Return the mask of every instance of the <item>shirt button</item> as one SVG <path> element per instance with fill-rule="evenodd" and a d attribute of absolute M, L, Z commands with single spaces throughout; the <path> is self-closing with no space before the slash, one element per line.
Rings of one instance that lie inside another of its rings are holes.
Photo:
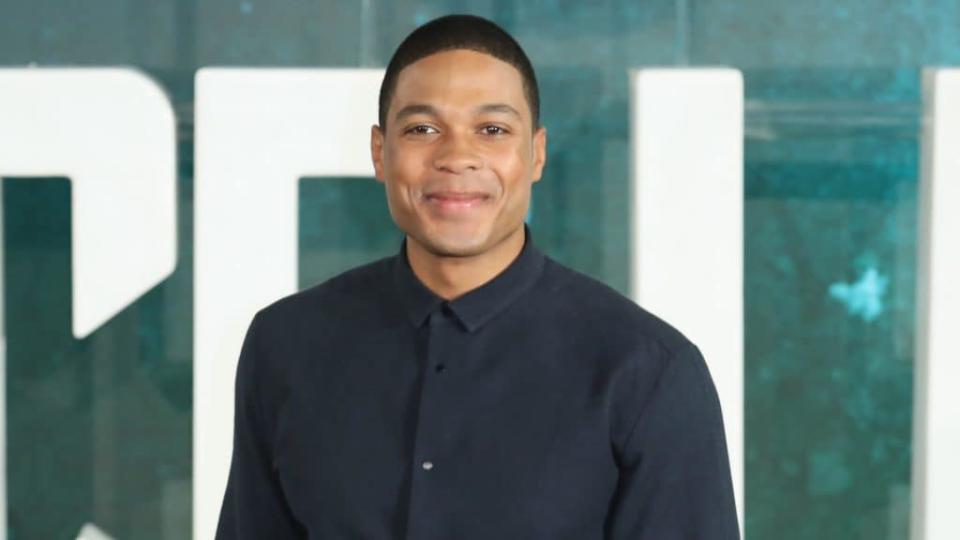
<path fill-rule="evenodd" d="M 435 371 L 438 373 L 443 372 L 445 369 L 445 365 L 441 363 L 442 364 L 437 364 L 435 367 Z"/>
<path fill-rule="evenodd" d="M 433 467 L 433 463 L 430 461 L 426 461 L 422 462 L 422 468 L 425 470 L 431 470 Z"/>

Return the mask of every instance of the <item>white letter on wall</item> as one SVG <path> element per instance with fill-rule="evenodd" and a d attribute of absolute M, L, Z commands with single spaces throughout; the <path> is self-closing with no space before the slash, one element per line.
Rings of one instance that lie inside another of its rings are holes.
<path fill-rule="evenodd" d="M 29 68 L 0 68 L 0 176 L 66 176 L 72 181 L 72 332 L 78 338 L 85 337 L 172 273 L 176 262 L 176 176 L 175 119 L 168 100 L 161 88 L 141 72 L 129 69 Z M 6 536 L 5 473 L 0 478 L 0 539 Z M 5 467 L 5 428 L 0 431 L 0 463 Z M 5 424 L 4 403 L 0 402 L 0 429 Z M 3 358 L 0 359 L 0 385 L 5 385 Z M 3 329 L 0 325 L 0 353 L 4 346 Z"/>
<path fill-rule="evenodd" d="M 631 72 L 632 201 L 631 214 L 632 258 L 631 287 L 634 300 L 674 325 L 700 346 L 720 395 L 741 531 L 743 527 L 743 331 L 743 84 L 740 72 L 732 69 L 650 69 Z"/>
<path fill-rule="evenodd" d="M 924 75 L 924 123 L 919 225 L 917 320 L 915 367 L 915 401 L 912 487 L 912 540 L 952 540 L 960 538 L 960 512 L 957 505 L 957 495 L 960 490 L 960 69 L 926 71 Z"/>
<path fill-rule="evenodd" d="M 194 538 L 213 538 L 229 470 L 232 446 L 234 373 L 244 333 L 255 311 L 273 301 L 297 289 L 297 181 L 304 176 L 374 176 L 369 153 L 370 126 L 377 123 L 377 97 L 383 70 L 349 69 L 238 69 L 206 68 L 197 73 L 196 92 L 194 419 Z"/>

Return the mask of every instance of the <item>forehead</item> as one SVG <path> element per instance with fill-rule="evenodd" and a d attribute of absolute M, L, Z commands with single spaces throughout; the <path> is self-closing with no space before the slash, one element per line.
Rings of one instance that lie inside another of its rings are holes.
<path fill-rule="evenodd" d="M 525 96 L 522 76 L 514 66 L 488 54 L 464 49 L 457 49 L 432 54 L 407 66 L 399 73 L 390 109 L 391 113 L 411 104 L 428 104 L 439 108 L 474 107 L 481 104 L 500 103 L 511 105 L 529 120 L 530 113 Z"/>

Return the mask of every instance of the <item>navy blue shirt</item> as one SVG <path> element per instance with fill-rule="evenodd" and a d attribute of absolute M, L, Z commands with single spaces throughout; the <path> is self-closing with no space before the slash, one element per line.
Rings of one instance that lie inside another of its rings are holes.
<path fill-rule="evenodd" d="M 538 251 L 527 228 L 524 248 L 511 265 L 489 282 L 449 302 L 435 295 L 412 274 L 403 242 L 399 254 L 349 271 L 270 305 L 256 314 L 245 337 L 236 377 L 235 434 L 231 468 L 217 532 L 217 539 L 397 539 L 426 540 L 517 539 L 735 539 L 739 536 L 720 407 L 712 380 L 699 350 L 678 331 L 603 284 L 563 266 Z"/>

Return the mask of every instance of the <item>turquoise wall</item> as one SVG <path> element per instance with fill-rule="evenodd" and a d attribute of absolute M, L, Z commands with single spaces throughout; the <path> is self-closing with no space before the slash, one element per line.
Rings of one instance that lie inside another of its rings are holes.
<path fill-rule="evenodd" d="M 187 538 L 190 532 L 192 332 L 193 77 L 197 68 L 212 65 L 342 67 L 383 66 L 397 43 L 417 25 L 439 14 L 464 10 L 492 18 L 514 33 L 530 54 L 541 80 L 544 122 L 550 133 L 546 178 L 535 186 L 531 222 L 538 244 L 555 258 L 626 292 L 628 271 L 628 68 L 667 65 L 729 65 L 743 70 L 746 84 L 746 537 L 753 539 L 906 539 L 909 523 L 911 423 L 920 68 L 927 65 L 960 65 L 960 3 L 955 0 L 610 0 L 603 2 L 494 0 L 452 1 L 296 1 L 0 0 L 0 65 L 132 65 L 146 70 L 166 88 L 177 111 L 179 145 L 179 254 L 175 274 L 87 338 L 75 341 L 70 332 L 70 187 L 67 179 L 3 179 L 3 211 L 7 369 L 9 538 L 71 538 L 89 520 L 117 538 Z M 306 177 L 300 184 L 300 285 L 307 286 L 351 266 L 395 251 L 400 238 L 388 217 L 380 184 L 354 179 L 316 181 Z"/>

